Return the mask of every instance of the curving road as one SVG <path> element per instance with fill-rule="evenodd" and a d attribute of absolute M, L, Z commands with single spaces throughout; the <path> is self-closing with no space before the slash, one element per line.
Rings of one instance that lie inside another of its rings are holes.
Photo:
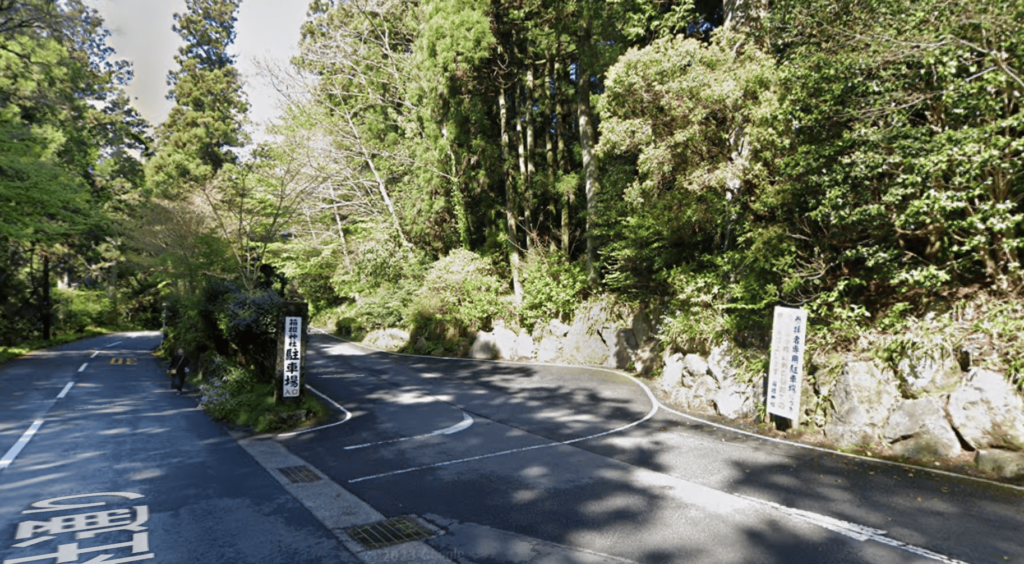
<path fill-rule="evenodd" d="M 561 561 L 708 562 L 1001 562 L 1024 562 L 1024 491 L 791 445 L 735 432 L 663 408 L 641 382 L 615 372 L 575 367 L 431 358 L 389 354 L 320 335 L 311 337 L 309 354 L 310 384 L 352 414 L 346 424 L 280 439 L 287 448 L 386 515 L 421 514 L 448 533 L 428 542 L 440 551 L 475 563 L 537 561 L 539 546 L 559 546 Z M 468 419 L 473 423 L 455 433 L 437 433 Z"/>
<path fill-rule="evenodd" d="M 314 430 L 238 441 L 196 408 L 195 397 L 175 396 L 151 352 L 160 338 L 151 332 L 99 337 L 38 353 L 0 368 L 0 564 L 55 562 L 105 564 L 151 560 L 156 562 L 325 563 L 350 562 L 566 563 L 811 562 L 846 563 L 1024 563 L 1024 489 L 856 458 L 735 432 L 673 411 L 658 403 L 642 383 L 617 372 L 588 368 L 390 355 L 323 335 L 311 335 L 307 359 L 310 386 L 334 407 L 333 419 Z M 345 527 L 403 515 L 416 516 L 434 529 L 431 539 L 388 549 L 369 550 L 354 543 Z"/>

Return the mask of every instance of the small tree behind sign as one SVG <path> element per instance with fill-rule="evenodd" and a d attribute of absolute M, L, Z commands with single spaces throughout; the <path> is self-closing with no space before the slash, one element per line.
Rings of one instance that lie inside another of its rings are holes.
<path fill-rule="evenodd" d="M 776 307 L 774 311 L 774 317 L 767 397 L 767 412 L 791 420 L 794 426 L 798 424 L 803 370 L 803 360 L 806 343 L 807 314 L 804 309 Z"/>
<path fill-rule="evenodd" d="M 300 399 L 304 391 L 305 381 L 305 354 L 308 342 L 306 331 L 308 324 L 308 304 L 301 302 L 286 302 L 283 307 L 278 321 L 278 357 L 275 381 L 275 401 L 280 402 Z"/>

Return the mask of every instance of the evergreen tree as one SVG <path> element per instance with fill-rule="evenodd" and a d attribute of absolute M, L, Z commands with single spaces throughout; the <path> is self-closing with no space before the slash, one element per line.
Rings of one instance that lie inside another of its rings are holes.
<path fill-rule="evenodd" d="M 241 0 L 186 0 L 187 12 L 175 15 L 173 29 L 185 42 L 174 59 L 179 68 L 168 73 L 169 99 L 176 101 L 167 118 L 158 131 L 158 147 L 156 156 L 149 164 L 149 181 L 151 187 L 165 194 L 172 194 L 193 187 L 208 185 L 226 165 L 234 164 L 239 160 L 234 151 L 249 141 L 244 129 L 248 106 L 234 59 L 227 51 L 234 40 L 236 16 Z"/>

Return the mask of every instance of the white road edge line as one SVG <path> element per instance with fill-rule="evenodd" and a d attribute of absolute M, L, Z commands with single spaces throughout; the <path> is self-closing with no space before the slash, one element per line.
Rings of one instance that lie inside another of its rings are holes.
<path fill-rule="evenodd" d="M 876 529 L 815 513 L 788 507 L 772 502 L 738 494 L 729 494 L 742 499 L 774 509 L 792 518 L 812 524 L 860 541 L 871 540 L 889 546 L 907 551 L 920 556 L 948 564 L 967 564 L 964 562 L 945 555 L 899 541 L 886 536 L 886 531 Z"/>
<path fill-rule="evenodd" d="M 352 450 L 393 443 L 410 440 L 426 438 L 442 435 L 449 435 L 457 433 L 469 428 L 474 422 L 473 418 L 463 411 L 463 420 L 459 423 L 449 427 L 434 431 L 430 433 L 387 440 L 344 447 L 344 450 Z"/>
<path fill-rule="evenodd" d="M 89 363 L 87 361 L 85 364 L 84 362 L 78 370 L 79 373 L 83 372 L 87 367 Z"/>
<path fill-rule="evenodd" d="M 646 394 L 651 403 L 651 411 L 643 419 L 622 427 L 605 432 L 560 442 L 541 444 L 486 454 L 461 460 L 445 462 L 357 478 L 347 481 L 352 483 L 405 473 L 491 458 L 510 453 L 575 443 L 627 430 L 652 418 L 660 407 L 672 414 L 725 430 L 777 442 L 845 455 L 846 457 L 873 462 L 883 462 L 894 466 L 917 468 L 955 477 L 968 477 L 948 472 L 935 470 L 925 467 L 898 464 L 808 445 L 763 436 L 692 417 L 666 406 L 658 400 L 646 385 L 631 375 L 599 367 L 535 362 L 526 363 L 504 361 L 508 363 L 589 368 L 593 370 L 624 376 L 637 384 Z M 896 540 L 885 535 L 886 531 L 872 528 L 827 516 L 787 507 L 753 497 L 722 491 L 725 495 L 731 495 L 753 503 L 772 508 L 795 519 L 807 522 L 861 541 L 869 539 L 878 543 L 946 564 L 968 564 L 959 560 Z M 357 346 L 403 356 L 417 356 L 387 351 L 343 340 L 321 330 L 315 330 L 335 339 Z M 1023 490 L 1015 486 L 978 478 L 971 479 Z M 463 358 L 441 358 L 445 360 L 480 360 Z M 489 362 L 503 362 L 497 359 Z"/>
<path fill-rule="evenodd" d="M 352 418 L 352 413 L 328 396 L 320 392 L 307 383 L 306 388 L 315 393 L 329 402 L 335 407 L 345 413 L 345 418 L 341 421 L 336 422 L 329 424 L 312 428 L 288 433 L 283 433 L 276 436 L 281 437 L 289 437 L 301 434 L 328 428 L 343 424 Z"/>
<path fill-rule="evenodd" d="M 66 385 L 57 397 L 57 399 L 61 399 L 65 397 L 66 395 L 74 385 L 75 383 L 76 382 L 72 381 L 66 384 Z"/>
<path fill-rule="evenodd" d="M 908 468 L 945 476 L 976 482 L 1018 491 L 1024 492 L 1024 487 L 982 478 L 909 463 L 903 463 L 842 452 L 812 445 L 770 437 L 720 424 L 683 413 L 664 405 L 655 398 L 654 400 L 660 408 L 674 415 L 699 423 L 730 432 L 762 440 L 862 461 L 901 468 Z M 450 357 L 428 357 L 432 359 L 471 362 L 485 362 L 533 366 L 542 366 L 591 369 L 629 377 L 636 382 L 653 398 L 653 396 L 646 385 L 628 374 L 607 368 L 564 364 L 531 362 L 527 363 L 478 359 L 470 359 Z M 419 358 L 419 356 L 388 351 L 342 339 L 317 328 L 312 328 L 317 332 L 344 343 L 370 350 L 401 356 Z"/>
<path fill-rule="evenodd" d="M 15 444 L 5 455 L 0 461 L 0 470 L 7 468 L 14 460 L 45 421 L 42 419 L 37 419 Z"/>

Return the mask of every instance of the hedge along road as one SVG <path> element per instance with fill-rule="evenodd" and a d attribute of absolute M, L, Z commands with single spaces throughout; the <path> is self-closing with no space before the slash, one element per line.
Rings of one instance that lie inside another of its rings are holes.
<path fill-rule="evenodd" d="M 321 335 L 313 335 L 308 353 L 309 382 L 351 413 L 348 423 L 282 439 L 288 448 L 387 515 L 419 514 L 450 530 L 431 541 L 440 551 L 478 561 L 502 561 L 500 539 L 536 539 L 636 562 L 1023 562 L 1024 496 L 1019 489 L 796 446 L 730 430 L 663 408 L 640 381 L 613 371 L 579 367 L 423 357 L 386 353 Z M 489 531 L 490 548 L 484 549 L 473 532 Z M 470 417 L 474 423 L 452 433 L 433 432 L 452 428 Z"/>

